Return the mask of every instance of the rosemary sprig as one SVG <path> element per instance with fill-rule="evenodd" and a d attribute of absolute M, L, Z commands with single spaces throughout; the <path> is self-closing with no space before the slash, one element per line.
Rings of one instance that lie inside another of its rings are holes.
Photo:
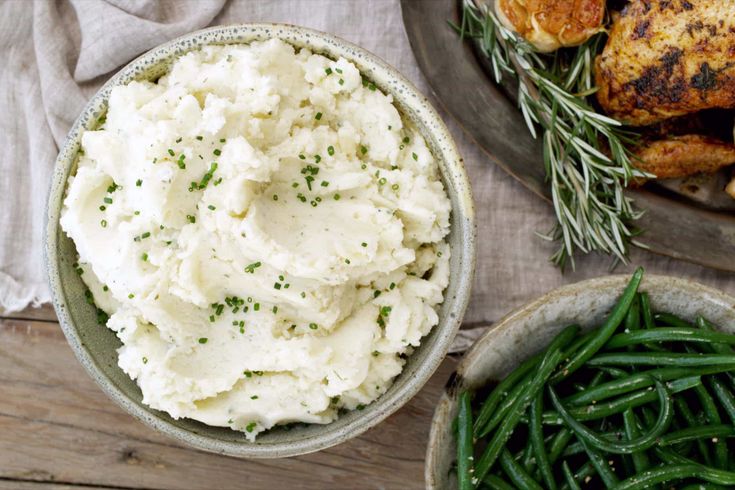
<path fill-rule="evenodd" d="M 569 261 L 574 266 L 574 253 L 597 251 L 613 255 L 622 262 L 626 262 L 629 248 L 637 231 L 631 224 L 643 214 L 633 207 L 632 200 L 624 195 L 624 189 L 633 178 L 652 177 L 634 168 L 627 148 L 635 139 L 634 135 L 622 129 L 620 122 L 597 112 L 585 99 L 596 91 L 593 83 L 593 62 L 604 34 L 595 36 L 574 50 L 562 50 L 550 55 L 538 54 L 531 44 L 504 26 L 485 4 L 478 5 L 472 0 L 463 0 L 462 26 L 453 26 L 461 36 L 475 39 L 482 54 L 489 59 L 495 81 L 499 84 L 506 75 L 518 81 L 518 104 L 531 135 L 537 137 L 537 127 L 541 129 L 543 144 L 543 159 L 551 190 L 557 223 L 548 235 L 539 235 L 546 239 L 560 242 L 560 246 L 550 259 L 561 268 Z"/>

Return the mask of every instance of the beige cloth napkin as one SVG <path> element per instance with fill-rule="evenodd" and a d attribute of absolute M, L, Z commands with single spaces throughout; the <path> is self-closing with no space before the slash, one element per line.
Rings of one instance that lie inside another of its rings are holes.
<path fill-rule="evenodd" d="M 404 30 L 398 0 L 349 1 L 345 0 L 283 0 L 279 1 L 169 0 L 58 0 L 4 0 L 0 5 L 0 51 L 5 66 L 0 74 L 0 95 L 3 101 L 0 123 L 0 308 L 15 310 L 50 300 L 43 269 L 41 246 L 45 199 L 51 169 L 59 146 L 87 99 L 116 69 L 144 51 L 175 36 L 210 25 L 255 22 L 280 22 L 298 24 L 336 34 L 377 54 L 399 70 L 428 95 L 430 91 L 415 62 Z M 559 285 L 609 273 L 610 259 L 594 256 L 577 259 L 577 271 L 563 274 L 546 260 L 554 247 L 536 237 L 534 231 L 548 231 L 554 218 L 550 207 L 492 164 L 448 116 L 444 118 L 456 139 L 470 175 L 477 205 L 479 244 L 475 283 L 465 323 L 478 328 L 496 321 L 506 312 Z M 735 294 L 735 274 L 723 273 L 637 250 L 632 253 L 632 265 L 643 265 L 649 273 L 667 274 L 693 279 Z M 630 267 L 617 267 L 616 272 L 630 272 Z"/>

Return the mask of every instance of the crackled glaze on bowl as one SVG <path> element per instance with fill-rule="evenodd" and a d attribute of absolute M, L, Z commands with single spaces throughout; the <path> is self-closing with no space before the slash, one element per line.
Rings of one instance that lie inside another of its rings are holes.
<path fill-rule="evenodd" d="M 459 326 L 468 301 L 475 263 L 475 218 L 470 187 L 462 162 L 452 138 L 438 114 L 414 86 L 386 63 L 365 50 L 328 34 L 295 26 L 271 24 L 249 24 L 216 27 L 195 32 L 153 49 L 130 63 L 102 87 L 88 104 L 72 128 L 57 159 L 49 193 L 44 244 L 47 271 L 55 308 L 63 330 L 78 359 L 107 394 L 124 409 L 153 428 L 197 448 L 233 456 L 269 458 L 290 456 L 317 451 L 355 437 L 393 413 L 417 393 L 442 361 Z M 67 180 L 74 168 L 83 131 L 96 128 L 99 118 L 105 113 L 111 88 L 135 80 L 154 80 L 163 75 L 176 57 L 207 44 L 228 44 L 267 40 L 278 38 L 298 48 L 306 48 L 334 59 L 343 57 L 355 64 L 360 71 L 383 91 L 392 94 L 399 111 L 419 129 L 437 160 L 452 207 L 450 242 L 452 249 L 450 280 L 439 315 L 439 323 L 410 357 L 404 369 L 387 392 L 364 410 L 348 412 L 329 425 L 299 425 L 290 429 L 278 428 L 264 434 L 254 443 L 247 442 L 242 434 L 228 429 L 212 427 L 187 419 L 175 420 L 142 404 L 140 389 L 117 365 L 117 349 L 121 344 L 112 332 L 97 323 L 94 308 L 86 303 L 84 284 L 71 266 L 77 260 L 74 245 L 59 228 L 59 218 Z"/>
<path fill-rule="evenodd" d="M 449 472 L 455 458 L 456 442 L 451 427 L 457 411 L 457 395 L 465 389 L 473 390 L 503 378 L 524 360 L 544 348 L 561 329 L 570 324 L 579 324 L 585 329 L 599 326 L 616 302 L 618 297 L 631 277 L 619 275 L 585 281 L 555 290 L 504 317 L 494 328 L 478 339 L 459 364 L 438 403 L 433 418 L 425 465 L 426 489 L 446 490 L 457 488 L 456 477 Z M 649 292 L 653 309 L 670 312 L 690 321 L 701 314 L 728 332 L 735 332 L 735 298 L 694 282 L 656 275 L 644 277 L 640 290 Z"/>

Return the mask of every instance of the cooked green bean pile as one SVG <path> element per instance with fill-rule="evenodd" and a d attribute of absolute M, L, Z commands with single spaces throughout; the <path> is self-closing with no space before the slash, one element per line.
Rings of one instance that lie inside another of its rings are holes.
<path fill-rule="evenodd" d="M 635 489 L 660 488 L 721 488 L 735 485 L 735 335 L 723 333 L 701 316 L 692 324 L 669 313 L 653 313 L 647 293 L 637 291 L 644 272 L 639 267 L 603 325 L 583 335 L 575 324 L 565 328 L 553 339 L 546 350 L 526 360 L 497 385 L 486 393 L 461 392 L 457 420 L 457 470 L 460 489 L 563 489 L 596 488 Z"/>

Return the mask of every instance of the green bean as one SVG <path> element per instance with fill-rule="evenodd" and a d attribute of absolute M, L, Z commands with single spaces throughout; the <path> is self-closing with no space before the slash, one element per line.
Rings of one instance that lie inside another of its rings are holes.
<path fill-rule="evenodd" d="M 626 435 L 629 441 L 637 439 L 640 435 L 636 422 L 636 418 L 632 409 L 629 408 L 623 412 L 623 419 Z M 650 461 L 645 451 L 638 451 L 631 454 L 632 461 L 636 472 L 639 473 L 650 467 Z"/>
<path fill-rule="evenodd" d="M 618 485 L 614 487 L 617 490 L 645 490 L 656 484 L 687 478 L 699 473 L 699 469 L 697 465 L 678 465 L 676 466 L 667 466 L 648 470 L 640 474 L 631 477 L 623 481 Z"/>
<path fill-rule="evenodd" d="M 721 424 L 719 425 L 708 425 L 696 427 L 691 427 L 666 434 L 660 438 L 659 445 L 664 446 L 668 446 L 691 440 L 695 440 L 700 438 L 707 439 L 718 439 L 724 437 L 735 437 L 735 426 Z"/>
<path fill-rule="evenodd" d="M 644 322 L 644 327 L 648 330 L 657 328 L 654 320 L 650 305 L 650 300 L 647 292 L 640 292 L 640 302 L 641 310 Z M 664 349 L 654 344 L 645 344 L 645 347 L 653 351 L 660 351 Z"/>
<path fill-rule="evenodd" d="M 563 472 L 567 483 L 570 489 L 575 490 L 581 490 L 580 486 L 575 479 L 566 461 L 563 461 L 562 466 Z"/>
<path fill-rule="evenodd" d="M 549 395 L 553 404 L 566 424 L 577 436 L 582 443 L 586 442 L 604 451 L 615 454 L 628 454 L 646 449 L 655 444 L 657 440 L 668 428 L 673 417 L 673 411 L 671 398 L 666 388 L 660 381 L 655 381 L 660 405 L 659 417 L 653 428 L 647 433 L 633 440 L 621 442 L 614 442 L 591 430 L 574 418 L 563 405 L 553 389 L 549 387 Z"/>
<path fill-rule="evenodd" d="M 659 322 L 667 324 L 674 327 L 689 328 L 693 328 L 693 325 L 685 320 L 673 314 L 667 313 L 656 313 L 653 318 Z"/>
<path fill-rule="evenodd" d="M 580 441 L 575 442 L 567 445 L 562 452 L 560 456 L 564 458 L 580 454 L 584 452 L 584 448 Z"/>
<path fill-rule="evenodd" d="M 487 475 L 483 481 L 488 487 L 494 490 L 516 490 L 515 487 L 511 485 L 501 478 L 495 475 Z"/>
<path fill-rule="evenodd" d="M 477 437 L 481 437 L 486 434 L 480 434 L 480 429 L 483 428 L 496 410 L 496 408 L 503 398 L 507 396 L 510 390 L 535 367 L 537 366 L 542 357 L 543 353 L 539 353 L 524 361 L 520 366 L 514 370 L 500 382 L 485 400 L 475 421 L 474 428 Z"/>
<path fill-rule="evenodd" d="M 469 392 L 465 391 L 459 396 L 458 429 L 457 459 L 459 490 L 471 490 L 475 487 L 472 482 L 473 441 L 472 420 L 472 412 Z"/>
<path fill-rule="evenodd" d="M 515 385 L 498 407 L 495 412 L 485 425 L 479 427 L 482 427 L 476 437 L 480 438 L 484 437 L 497 427 L 505 419 L 507 414 L 513 406 L 519 397 L 527 388 L 533 377 L 533 373 L 527 373 L 526 377 Z"/>
<path fill-rule="evenodd" d="M 629 309 L 642 278 L 643 274 L 643 270 L 640 266 L 636 270 L 616 305 L 596 334 L 590 339 L 588 343 L 581 347 L 574 355 L 551 380 L 553 384 L 567 377 L 578 369 L 598 352 L 612 335 L 623 320 Z"/>
<path fill-rule="evenodd" d="M 589 365 L 593 366 L 604 365 L 647 365 L 670 366 L 700 366 L 723 365 L 732 364 L 733 360 L 733 355 L 715 354 L 698 354 L 659 352 L 644 353 L 633 352 L 629 353 L 599 354 L 587 361 Z"/>
<path fill-rule="evenodd" d="M 734 364 L 718 366 L 707 366 L 699 368 L 681 368 L 675 367 L 651 369 L 607 382 L 579 393 L 571 395 L 563 400 L 565 404 L 575 406 L 599 401 L 653 385 L 655 379 L 662 381 L 667 381 L 688 376 L 713 374 L 735 369 L 735 361 Z"/>
<path fill-rule="evenodd" d="M 698 467 L 698 472 L 690 476 L 700 478 L 712 483 L 723 485 L 735 485 L 735 472 L 727 471 L 709 467 L 675 453 L 668 449 L 657 447 L 654 450 L 655 454 L 663 461 L 668 464 L 679 465 L 692 465 Z"/>
<path fill-rule="evenodd" d="M 641 326 L 640 323 L 640 293 L 636 293 L 631 304 L 624 321 L 624 327 L 626 331 L 630 331 L 639 330 Z"/>
<path fill-rule="evenodd" d="M 715 325 L 704 318 L 700 316 L 698 316 L 695 323 L 697 327 L 703 330 L 712 331 L 720 331 Z M 715 352 L 721 354 L 731 354 L 735 353 L 733 349 L 730 345 L 716 344 L 712 344 L 711 349 Z M 726 373 L 729 378 L 732 385 L 735 386 L 735 371 Z"/>
<path fill-rule="evenodd" d="M 594 368 L 607 374 L 613 378 L 618 379 L 631 375 L 631 374 L 622 369 L 608 366 L 599 366 Z"/>
<path fill-rule="evenodd" d="M 579 326 L 570 326 L 561 331 L 551 343 L 536 373 L 524 392 L 516 401 L 504 421 L 497 429 L 477 463 L 475 476 L 480 479 L 484 477 L 493 465 L 531 401 L 542 388 L 561 360 L 562 354 L 561 350 L 578 332 Z"/>
<path fill-rule="evenodd" d="M 703 384 L 694 388 L 694 390 L 698 397 L 704 413 L 709 424 L 716 425 L 721 424 L 722 421 L 714 401 Z M 715 444 L 715 466 L 721 469 L 727 469 L 728 465 L 728 453 L 726 440 L 718 440 Z"/>
<path fill-rule="evenodd" d="M 607 343 L 605 347 L 609 349 L 616 349 L 637 344 L 644 344 L 652 342 L 672 342 L 677 341 L 692 342 L 715 343 L 727 344 L 731 345 L 735 344 L 735 335 L 718 332 L 710 332 L 692 328 L 677 328 L 658 328 L 654 330 L 645 330 L 628 332 L 614 335 Z"/>
<path fill-rule="evenodd" d="M 609 488 L 615 486 L 619 480 L 609 466 L 607 460 L 594 448 L 588 444 L 587 444 L 585 440 L 580 440 L 588 456 L 590 462 L 604 483 Z"/>
<path fill-rule="evenodd" d="M 599 419 L 622 412 L 628 408 L 634 408 L 655 401 L 657 397 L 656 392 L 648 389 L 643 389 L 604 403 L 573 407 L 569 409 L 569 413 L 576 419 L 580 421 L 586 421 Z M 665 384 L 671 394 L 678 393 L 692 388 L 701 383 L 701 378 L 696 376 L 674 380 Z M 564 423 L 557 411 L 546 411 L 542 416 L 542 422 L 546 425 L 561 425 Z"/>
<path fill-rule="evenodd" d="M 536 464 L 533 447 L 529 438 L 525 447 L 521 454 L 520 460 L 523 467 L 526 471 L 531 471 Z"/>
<path fill-rule="evenodd" d="M 563 427 L 556 433 L 549 446 L 549 460 L 552 464 L 556 462 L 573 436 L 573 434 L 567 427 Z"/>
<path fill-rule="evenodd" d="M 543 435 L 542 423 L 541 419 L 543 410 L 543 391 L 539 390 L 530 406 L 529 422 L 530 440 L 534 450 L 536 462 L 547 488 L 554 490 L 557 488 L 544 442 Z"/>
<path fill-rule="evenodd" d="M 690 484 L 683 487 L 679 490 L 726 490 L 726 487 L 710 483 L 697 483 L 695 484 Z"/>
<path fill-rule="evenodd" d="M 677 411 L 684 419 L 689 426 L 696 426 L 698 423 L 685 400 L 681 397 L 677 397 L 675 400 L 675 407 Z M 708 446 L 705 441 L 701 439 L 697 439 L 696 441 L 699 452 L 702 457 L 708 465 L 712 464 L 710 452 Z"/>
<path fill-rule="evenodd" d="M 515 461 L 510 453 L 507 449 L 502 449 L 500 456 L 500 463 L 503 470 L 513 483 L 518 487 L 531 490 L 543 490 L 541 486 Z"/>
<path fill-rule="evenodd" d="M 711 377 L 710 381 L 714 392 L 732 423 L 735 427 L 735 397 L 733 394 L 724 383 L 715 377 Z"/>

